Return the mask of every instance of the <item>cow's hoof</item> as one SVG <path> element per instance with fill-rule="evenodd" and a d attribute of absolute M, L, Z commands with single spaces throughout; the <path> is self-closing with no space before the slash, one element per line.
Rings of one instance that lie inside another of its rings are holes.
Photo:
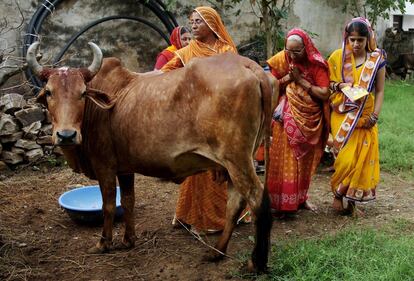
<path fill-rule="evenodd" d="M 245 274 L 257 274 L 255 275 L 261 274 L 268 273 L 268 269 L 266 265 L 264 268 L 258 268 L 256 267 L 251 259 L 249 259 L 246 264 L 242 271 L 244 271 Z"/>
<path fill-rule="evenodd" d="M 119 242 L 114 245 L 114 248 L 118 250 L 126 250 L 131 249 L 135 247 L 135 241 L 127 241 L 123 240 L 122 242 Z"/>
<path fill-rule="evenodd" d="M 225 256 L 215 251 L 210 251 L 204 255 L 203 258 L 204 261 L 213 262 L 217 262 L 223 260 L 223 259 Z"/>
<path fill-rule="evenodd" d="M 96 245 L 92 247 L 87 250 L 87 253 L 90 254 L 103 254 L 109 252 L 109 248 L 101 246 Z"/>
<path fill-rule="evenodd" d="M 252 260 L 250 258 L 247 262 L 245 269 L 246 269 L 247 273 L 256 273 L 256 269 Z"/>

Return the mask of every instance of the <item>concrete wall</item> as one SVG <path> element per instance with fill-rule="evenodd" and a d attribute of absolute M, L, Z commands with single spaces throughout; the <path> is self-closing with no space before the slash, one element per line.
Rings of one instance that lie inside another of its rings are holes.
<path fill-rule="evenodd" d="M 334 50 L 340 47 L 341 45 L 343 27 L 352 17 L 342 12 L 342 0 L 295 0 L 292 10 L 287 21 L 282 24 L 285 32 L 294 27 L 299 27 L 316 35 L 314 39 L 315 44 L 324 55 L 328 55 Z M 242 1 L 241 5 L 232 10 L 221 10 L 220 12 L 232 36 L 237 44 L 242 44 L 247 41 L 258 33 L 258 25 L 257 18 L 251 10 L 251 7 L 248 1 Z M 203 5 L 206 1 L 189 1 L 182 1 L 187 2 L 189 6 Z M 234 14 L 237 9 L 241 9 L 240 16 L 235 16 Z M 184 18 L 178 18 L 182 23 L 186 22 Z"/>
<path fill-rule="evenodd" d="M 294 5 L 294 9 L 286 25 L 286 29 L 290 29 L 294 27 L 299 27 L 317 35 L 317 36 L 313 38 L 318 49 L 326 56 L 330 54 L 334 50 L 341 46 L 342 34 L 345 23 L 352 18 L 346 15 L 341 12 L 342 0 L 297 0 Z"/>
<path fill-rule="evenodd" d="M 127 67 L 133 70 L 139 70 L 143 71 L 152 69 L 154 60 L 159 50 L 166 44 L 156 31 L 141 23 L 129 20 L 115 20 L 99 24 L 89 30 L 76 40 L 65 55 L 63 64 L 71 66 L 77 66 L 90 63 L 90 52 L 87 46 L 87 41 L 92 41 L 98 44 L 101 48 L 105 56 L 115 56 L 121 58 Z M 145 8 L 141 5 L 137 4 L 135 0 L 111 1 L 92 0 L 84 1 L 69 0 L 61 4 L 52 15 L 48 17 L 43 26 L 43 31 L 40 32 L 43 49 L 46 55 L 45 60 L 49 58 L 55 58 L 66 42 L 83 27 L 93 21 L 104 17 L 116 15 L 135 16 L 142 17 L 157 25 L 165 31 L 159 20 L 149 9 Z"/>
<path fill-rule="evenodd" d="M 410 29 L 414 29 L 414 15 L 404 15 L 403 18 L 403 30 L 408 31 Z"/>

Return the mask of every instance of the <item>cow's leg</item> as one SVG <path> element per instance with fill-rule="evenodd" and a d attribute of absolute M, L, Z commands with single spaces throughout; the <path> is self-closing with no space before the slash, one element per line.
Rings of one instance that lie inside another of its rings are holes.
<path fill-rule="evenodd" d="M 108 173 L 101 177 L 98 176 L 100 188 L 102 196 L 103 206 L 102 206 L 104 218 L 104 224 L 103 228 L 102 235 L 98 243 L 93 247 L 89 249 L 88 253 L 104 253 L 110 250 L 112 243 L 112 236 L 113 224 L 116 208 L 116 179 L 115 174 Z"/>
<path fill-rule="evenodd" d="M 224 257 L 221 253 L 226 253 L 227 247 L 232 234 L 235 227 L 237 223 L 237 221 L 245 207 L 246 203 L 239 191 L 235 189 L 233 184 L 231 180 L 229 180 L 228 185 L 228 193 L 226 211 L 226 221 L 224 229 L 218 241 L 217 242 L 215 247 L 218 251 L 212 250 L 211 255 L 209 258 L 210 260 L 215 261 L 220 259 Z"/>
<path fill-rule="evenodd" d="M 235 163 L 250 163 L 244 166 L 240 165 L 230 165 L 227 167 L 231 179 L 235 187 L 242 195 L 250 207 L 255 219 L 255 244 L 251 259 L 248 263 L 248 271 L 262 272 L 266 271 L 270 244 L 270 233 L 272 225 L 272 218 L 270 206 L 270 201 L 268 191 L 264 189 L 262 184 L 256 174 L 253 165 L 252 161 L 243 162 L 239 161 Z"/>
<path fill-rule="evenodd" d="M 124 212 L 123 217 L 125 225 L 125 231 L 124 236 L 122 242 L 125 247 L 129 248 L 134 246 L 135 244 L 136 237 L 135 233 L 134 212 L 135 197 L 134 190 L 134 174 L 129 174 L 127 175 L 118 175 L 118 179 L 121 191 L 121 205 Z"/>

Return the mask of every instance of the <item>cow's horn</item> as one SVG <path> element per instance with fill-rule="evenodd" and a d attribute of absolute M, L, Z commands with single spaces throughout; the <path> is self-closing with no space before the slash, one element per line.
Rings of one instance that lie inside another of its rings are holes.
<path fill-rule="evenodd" d="M 37 49 L 38 49 L 40 42 L 36 42 L 30 45 L 26 55 L 26 61 L 31 70 L 33 71 L 35 75 L 40 75 L 43 69 L 43 66 L 39 64 L 36 58 Z"/>
<path fill-rule="evenodd" d="M 99 70 L 101 66 L 103 57 L 101 49 L 94 43 L 92 42 L 88 42 L 88 44 L 91 48 L 93 52 L 93 61 L 91 65 L 88 68 L 92 75 L 95 75 Z"/>

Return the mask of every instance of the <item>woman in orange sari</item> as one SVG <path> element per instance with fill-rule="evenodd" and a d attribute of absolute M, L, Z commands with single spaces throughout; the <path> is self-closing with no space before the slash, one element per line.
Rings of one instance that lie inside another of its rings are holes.
<path fill-rule="evenodd" d="M 328 65 L 314 45 L 311 39 L 302 29 L 294 28 L 288 34 L 285 41 L 285 49 L 274 56 L 267 61 L 273 75 L 279 79 L 281 92 L 278 105 L 274 113 L 273 132 L 273 138 L 270 150 L 270 160 L 268 184 L 272 210 L 281 213 L 294 212 L 301 208 L 314 210 L 315 208 L 309 203 L 307 194 L 312 176 L 321 158 L 329 132 L 328 127 L 328 121 L 329 109 L 326 101 L 329 97 L 329 78 Z"/>
<path fill-rule="evenodd" d="M 174 28 L 170 36 L 170 41 L 171 45 L 158 54 L 155 65 L 154 70 L 158 70 L 160 69 L 169 61 L 174 57 L 174 53 L 178 50 L 188 45 L 191 39 L 191 34 L 189 30 L 185 27 L 183 26 L 179 26 L 175 28 Z"/>
<path fill-rule="evenodd" d="M 227 193 L 227 184 L 214 182 L 215 175 L 212 171 L 208 171 L 188 177 L 181 185 L 173 224 L 179 222 L 190 225 L 193 232 L 212 232 L 224 229 L 226 215 Z M 234 43 L 227 31 L 218 13 L 213 9 L 209 7 L 198 7 L 191 13 L 190 20 L 194 40 L 190 41 L 189 45 L 175 52 L 176 56 L 160 70 L 164 72 L 169 71 L 185 66 L 192 58 L 199 57 L 208 57 L 229 51 L 236 53 L 236 48 Z"/>
<path fill-rule="evenodd" d="M 377 48 L 374 33 L 368 21 L 364 18 L 355 18 L 347 24 L 345 29 L 342 48 L 333 52 L 329 59 L 331 87 L 333 93 L 330 98 L 330 102 L 332 110 L 331 119 L 331 131 L 334 138 L 333 148 L 336 155 L 334 166 L 335 171 L 331 180 L 331 185 L 334 196 L 333 207 L 340 212 L 344 211 L 343 201 L 344 197 L 349 204 L 347 210 L 353 212 L 356 202 L 364 203 L 375 199 L 375 190 L 379 180 L 379 159 L 378 128 L 376 124 L 381 110 L 384 96 L 384 91 L 386 56 L 384 51 Z M 353 89 L 357 89 L 364 95 L 354 96 L 349 92 Z"/>

